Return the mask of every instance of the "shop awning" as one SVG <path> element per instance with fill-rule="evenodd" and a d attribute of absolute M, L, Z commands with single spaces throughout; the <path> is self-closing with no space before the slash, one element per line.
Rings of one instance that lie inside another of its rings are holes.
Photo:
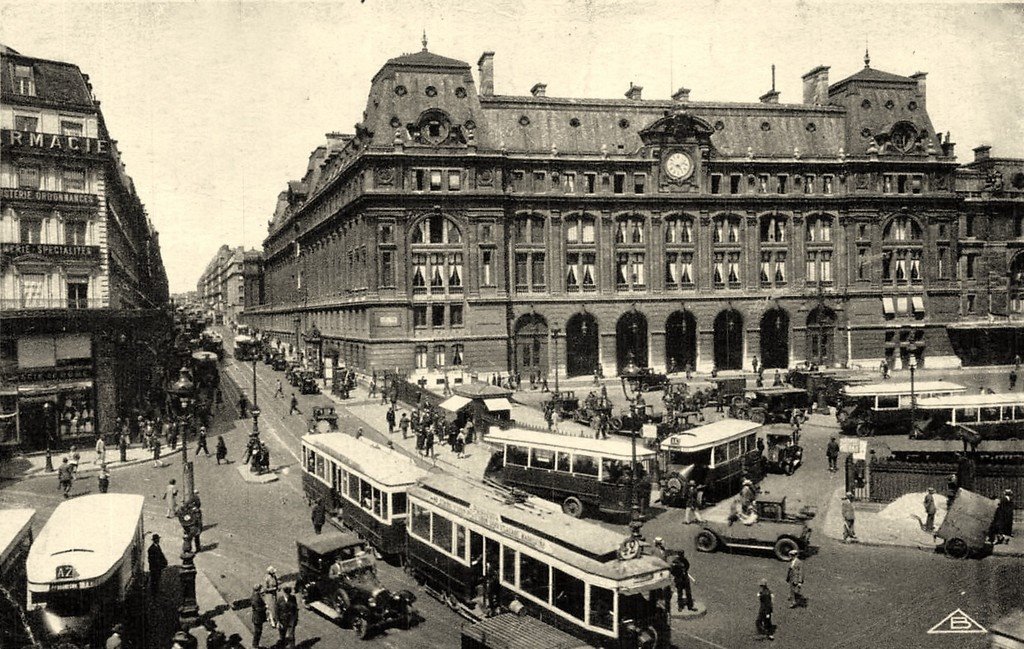
<path fill-rule="evenodd" d="M 439 404 L 441 408 L 454 413 L 458 412 L 471 403 L 471 400 L 462 396 L 456 395 L 451 397 Z"/>
<path fill-rule="evenodd" d="M 913 296 L 912 301 L 913 311 L 916 313 L 924 313 L 924 305 L 923 296 Z"/>
<path fill-rule="evenodd" d="M 512 409 L 512 405 L 507 398 L 497 398 L 493 399 L 485 399 L 484 402 L 485 406 L 489 412 L 504 411 L 509 411 Z"/>
<path fill-rule="evenodd" d="M 895 315 L 895 307 L 893 298 L 889 297 L 882 297 L 883 306 L 883 310 L 884 314 L 889 315 Z"/>

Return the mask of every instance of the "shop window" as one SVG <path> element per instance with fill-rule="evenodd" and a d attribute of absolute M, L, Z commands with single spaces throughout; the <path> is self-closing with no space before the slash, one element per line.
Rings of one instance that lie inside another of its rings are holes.
<path fill-rule="evenodd" d="M 92 401 L 88 391 L 63 393 L 58 396 L 58 402 L 60 421 L 60 435 L 65 438 L 86 435 L 91 435 L 94 431 L 95 422 Z"/>

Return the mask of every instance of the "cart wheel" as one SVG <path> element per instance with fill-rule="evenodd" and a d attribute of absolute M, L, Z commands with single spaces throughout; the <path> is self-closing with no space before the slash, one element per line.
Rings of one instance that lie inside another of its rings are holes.
<path fill-rule="evenodd" d="M 564 513 L 575 518 L 581 518 L 583 514 L 584 508 L 583 503 L 575 497 L 568 497 L 563 501 L 562 508 Z"/>
<path fill-rule="evenodd" d="M 952 558 L 957 559 L 963 559 L 967 557 L 970 551 L 968 544 L 964 540 L 955 537 L 947 540 L 944 545 L 945 553 Z"/>
<path fill-rule="evenodd" d="M 716 551 L 719 544 L 718 537 L 712 532 L 706 529 L 697 534 L 695 540 L 695 544 L 698 551 L 709 553 Z"/>

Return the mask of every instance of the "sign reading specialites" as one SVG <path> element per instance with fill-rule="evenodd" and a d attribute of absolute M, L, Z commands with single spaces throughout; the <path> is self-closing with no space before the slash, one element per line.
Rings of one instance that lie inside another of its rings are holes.
<path fill-rule="evenodd" d="M 68 205 L 94 206 L 98 205 L 98 198 L 95 194 L 66 192 L 18 188 L 0 188 L 0 201 L 23 201 L 38 202 Z"/>
<path fill-rule="evenodd" d="M 0 248 L 0 254 L 13 257 L 31 254 L 57 258 L 98 260 L 100 256 L 100 247 L 91 245 L 38 244 L 32 243 L 1 243 Z"/>
<path fill-rule="evenodd" d="M 108 140 L 91 138 L 75 135 L 70 135 L 3 129 L 0 133 L 0 141 L 4 150 L 47 153 L 67 155 L 84 154 L 102 155 L 107 153 L 109 149 Z"/>

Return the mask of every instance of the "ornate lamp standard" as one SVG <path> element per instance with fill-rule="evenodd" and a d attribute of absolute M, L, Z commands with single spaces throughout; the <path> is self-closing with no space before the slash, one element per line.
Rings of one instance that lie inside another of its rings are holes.
<path fill-rule="evenodd" d="M 179 378 L 167 388 L 171 414 L 175 415 L 177 422 L 185 422 L 185 430 L 182 436 L 182 455 L 184 503 L 190 502 L 195 495 L 193 463 L 188 460 L 187 443 L 191 412 L 195 398 L 195 386 L 190 378 L 187 368 L 183 367 L 179 373 Z M 198 618 L 198 606 L 195 587 L 196 571 L 194 564 L 194 555 L 190 550 L 191 545 L 189 537 L 186 532 L 183 541 L 183 549 L 181 555 L 182 566 L 179 574 L 181 583 L 182 601 L 178 609 L 180 627 L 186 630 L 192 626 Z"/>
<path fill-rule="evenodd" d="M 551 334 L 554 344 L 554 368 L 555 390 L 556 394 L 560 392 L 559 387 L 559 365 L 558 342 L 558 337 L 561 332 L 560 328 L 551 328 Z"/>
<path fill-rule="evenodd" d="M 631 426 L 630 434 L 631 446 L 630 497 L 630 526 L 632 538 L 640 540 L 642 536 L 641 530 L 643 523 L 637 491 L 637 475 L 638 471 L 636 446 L 640 428 L 637 401 L 640 393 L 636 386 L 631 384 L 630 376 L 634 376 L 638 370 L 631 351 L 626 364 L 623 368 L 620 378 L 623 394 L 629 403 Z"/>
<path fill-rule="evenodd" d="M 915 386 L 915 375 L 917 367 L 916 348 L 916 344 L 912 342 L 908 347 L 909 356 L 908 365 L 910 373 L 911 407 L 911 437 L 917 437 L 917 429 L 916 410 L 917 404 Z"/>

